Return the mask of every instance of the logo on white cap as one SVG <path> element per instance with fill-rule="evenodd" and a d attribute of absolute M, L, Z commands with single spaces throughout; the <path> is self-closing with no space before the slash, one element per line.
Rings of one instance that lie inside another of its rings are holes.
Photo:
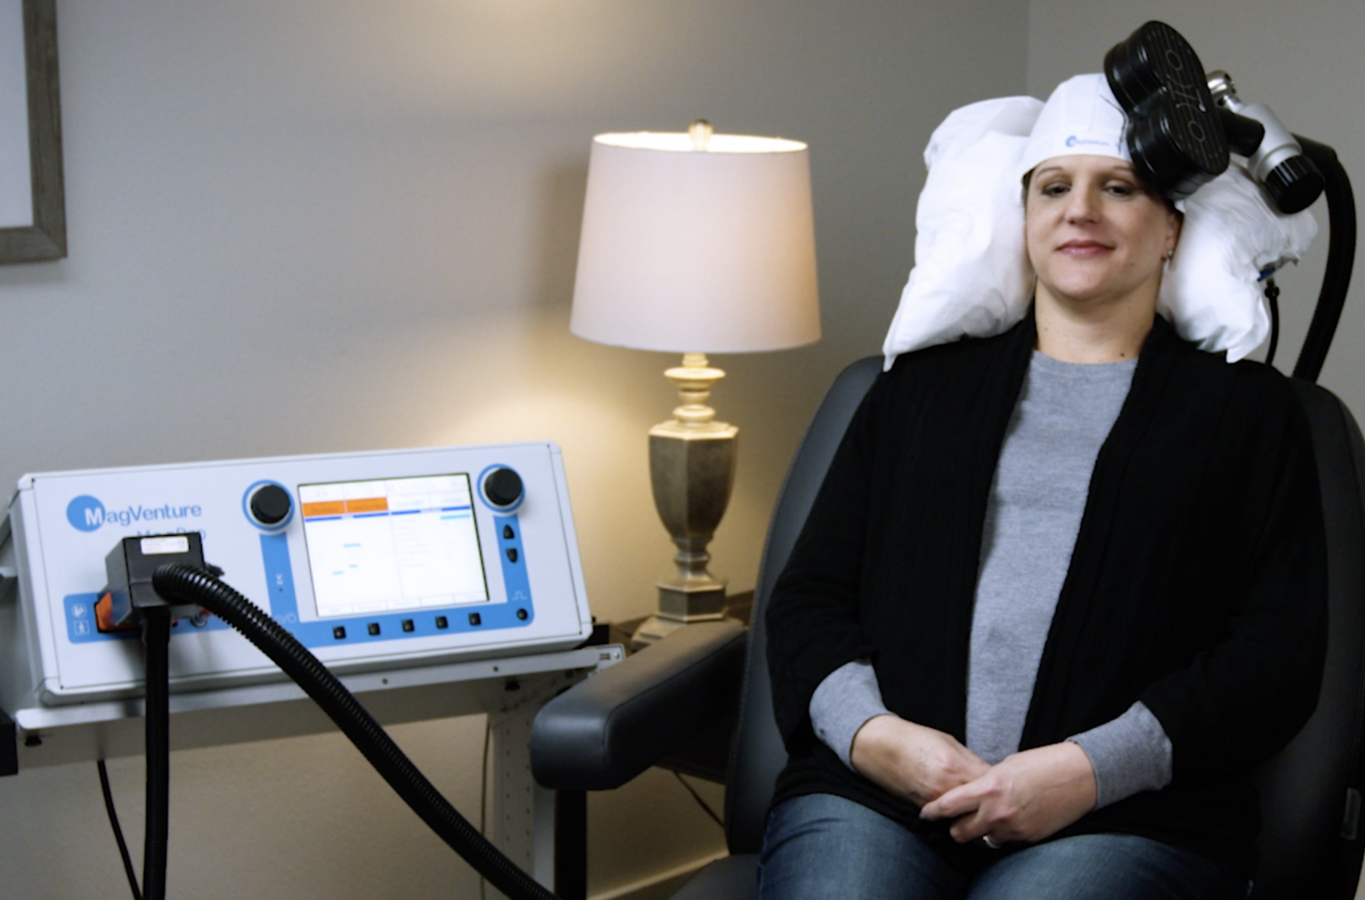
<path fill-rule="evenodd" d="M 1109 149 L 1117 146 L 1115 142 L 1090 138 L 1085 138 L 1074 135 L 1070 135 L 1066 140 L 1064 145 L 1068 148 L 1072 148 L 1080 146 L 1094 146 Z"/>

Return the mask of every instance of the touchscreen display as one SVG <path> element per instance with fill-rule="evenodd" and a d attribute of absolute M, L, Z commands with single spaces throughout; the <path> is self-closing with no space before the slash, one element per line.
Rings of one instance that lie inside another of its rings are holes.
<path fill-rule="evenodd" d="M 485 602 L 489 597 L 471 499 L 470 477 L 464 473 L 444 475 L 299 485 L 298 492 L 318 618 L 325 618 Z"/>

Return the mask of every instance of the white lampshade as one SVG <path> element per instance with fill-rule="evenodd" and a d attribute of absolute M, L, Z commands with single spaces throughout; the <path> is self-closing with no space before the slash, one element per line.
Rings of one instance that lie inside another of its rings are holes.
<path fill-rule="evenodd" d="M 689 134 L 599 134 L 592 146 L 571 322 L 572 333 L 596 342 L 657 351 L 716 353 L 773 350 L 811 343 L 820 337 L 813 218 L 807 145 L 782 139 L 713 135 L 706 149 L 694 149 Z"/>

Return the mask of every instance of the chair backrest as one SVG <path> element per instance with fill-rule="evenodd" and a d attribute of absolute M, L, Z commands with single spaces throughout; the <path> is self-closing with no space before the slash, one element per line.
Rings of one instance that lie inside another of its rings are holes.
<path fill-rule="evenodd" d="M 1262 813 L 1261 864 L 1253 897 L 1259 900 L 1307 896 L 1347 900 L 1354 897 L 1365 847 L 1365 831 L 1358 820 L 1365 782 L 1365 584 L 1365 444 L 1351 415 L 1334 395 L 1313 383 L 1295 382 L 1312 430 L 1321 483 L 1328 539 L 1329 645 L 1325 678 L 1317 711 L 1293 742 L 1263 766 L 1259 774 Z M 830 461 L 857 406 L 881 368 L 880 357 L 862 359 L 842 372 L 823 400 L 797 452 L 774 511 L 755 594 L 740 713 L 727 794 L 727 839 L 732 854 L 758 852 L 766 815 L 776 777 L 787 759 L 774 719 L 766 660 L 765 605 L 804 522 Z"/>
<path fill-rule="evenodd" d="M 737 732 L 734 742 L 726 800 L 727 843 L 732 854 L 759 852 L 767 811 L 777 776 L 786 762 L 786 753 L 774 719 L 766 657 L 766 632 L 764 617 L 767 601 L 804 523 L 833 456 L 856 409 L 881 368 L 881 357 L 856 361 L 840 374 L 819 406 L 796 453 L 779 496 L 769 528 L 754 597 Z"/>
<path fill-rule="evenodd" d="M 1328 556 L 1329 638 L 1324 681 L 1316 712 L 1294 740 L 1261 768 L 1257 778 L 1261 791 L 1261 858 L 1253 898 L 1354 898 L 1360 874 L 1365 841 L 1359 821 L 1362 792 L 1365 787 L 1365 747 L 1362 743 L 1362 726 L 1365 722 L 1365 667 L 1365 484 L 1365 445 L 1354 419 L 1337 397 L 1314 383 L 1294 381 L 1311 427 L 1322 492 Z"/>

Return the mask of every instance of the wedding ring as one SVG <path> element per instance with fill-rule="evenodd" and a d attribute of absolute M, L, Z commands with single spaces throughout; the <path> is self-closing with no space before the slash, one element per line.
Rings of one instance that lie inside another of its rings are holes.
<path fill-rule="evenodd" d="M 1001 849 L 1002 845 L 996 842 L 988 835 L 983 835 L 981 839 L 984 845 L 991 850 L 997 850 Z"/>

